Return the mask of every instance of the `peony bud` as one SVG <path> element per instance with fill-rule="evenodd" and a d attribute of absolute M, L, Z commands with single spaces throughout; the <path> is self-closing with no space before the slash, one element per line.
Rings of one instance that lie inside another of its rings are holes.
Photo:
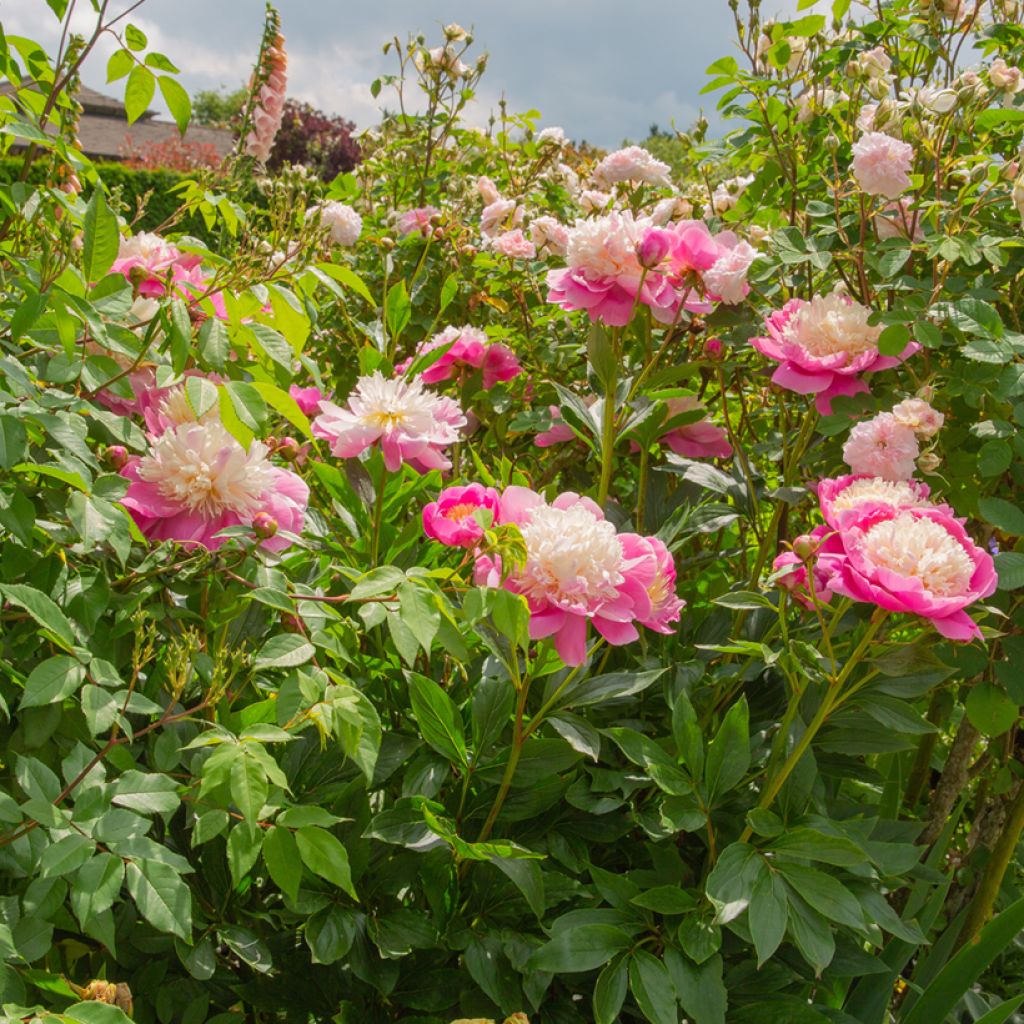
<path fill-rule="evenodd" d="M 802 561 L 806 562 L 814 558 L 818 551 L 819 547 L 819 541 L 815 538 L 809 535 L 801 535 L 794 540 L 792 544 L 792 550 Z"/>
<path fill-rule="evenodd" d="M 260 511 L 256 514 L 253 519 L 251 524 L 255 535 L 260 539 L 265 540 L 274 536 L 278 530 L 278 524 L 276 519 L 268 513 Z"/>
<path fill-rule="evenodd" d="M 127 463 L 129 455 L 126 448 L 121 445 L 111 445 L 106 448 L 104 454 L 104 460 L 107 466 L 118 473 Z"/>
<path fill-rule="evenodd" d="M 641 265 L 648 269 L 655 269 L 671 252 L 673 237 L 672 233 L 662 228 L 652 227 L 647 229 L 637 247 L 637 256 Z"/>

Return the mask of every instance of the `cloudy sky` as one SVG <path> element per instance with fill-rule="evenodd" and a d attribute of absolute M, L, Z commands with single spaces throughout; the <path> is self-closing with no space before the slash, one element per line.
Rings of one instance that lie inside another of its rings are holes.
<path fill-rule="evenodd" d="M 731 16 L 726 0 L 648 0 L 625 4 L 620 0 L 363 0 L 278 0 L 289 56 L 289 92 L 365 127 L 375 123 L 377 107 L 369 92 L 370 81 L 393 68 L 393 58 L 382 55 L 382 44 L 389 38 L 422 31 L 429 40 L 439 38 L 441 25 L 453 21 L 473 29 L 477 43 L 471 54 L 487 49 L 491 57 L 479 94 L 474 120 L 483 121 L 503 94 L 512 110 L 540 109 L 545 125 L 562 125 L 570 136 L 607 147 L 644 137 L 650 124 L 688 128 L 704 105 L 710 114 L 715 97 L 699 96 L 706 66 L 719 56 L 736 52 Z M 190 90 L 239 85 L 248 75 L 258 47 L 263 18 L 263 0 L 147 0 L 129 19 L 148 34 L 151 46 L 164 52 L 182 68 L 182 83 Z M 44 0 L 0 0 L 0 21 L 6 34 L 25 34 L 55 48 L 59 26 Z M 86 66 L 85 83 L 102 91 L 116 92 L 124 83 L 105 84 L 105 62 L 116 42 L 107 38 Z M 95 20 L 87 0 L 78 0 L 74 27 L 90 30 Z M 764 0 L 763 14 L 795 10 L 797 0 Z M 129 0 L 111 0 L 110 11 L 120 12 Z"/>

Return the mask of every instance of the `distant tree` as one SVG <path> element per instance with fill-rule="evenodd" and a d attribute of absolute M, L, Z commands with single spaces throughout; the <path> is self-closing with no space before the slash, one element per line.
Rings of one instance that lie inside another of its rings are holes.
<path fill-rule="evenodd" d="M 200 125 L 215 127 L 235 127 L 248 95 L 247 90 L 243 85 L 231 91 L 227 91 L 225 87 L 215 90 L 201 90 L 192 97 L 192 110 L 193 120 Z"/>
<path fill-rule="evenodd" d="M 322 180 L 329 181 L 341 173 L 351 170 L 361 159 L 359 147 L 352 137 L 355 124 L 339 116 L 328 115 L 305 102 L 289 100 L 285 104 L 283 120 L 267 165 L 270 170 L 279 170 L 285 163 L 302 164 L 314 171 Z"/>

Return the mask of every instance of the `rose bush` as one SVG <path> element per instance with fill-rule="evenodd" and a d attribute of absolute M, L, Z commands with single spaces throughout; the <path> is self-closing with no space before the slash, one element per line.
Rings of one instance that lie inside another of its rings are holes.
<path fill-rule="evenodd" d="M 372 87 L 397 92 L 378 126 L 360 136 L 362 163 L 326 184 L 299 167 L 265 173 L 287 92 L 287 43 L 270 9 L 235 155 L 178 187 L 179 211 L 148 235 L 75 144 L 75 88 L 90 43 L 69 34 L 55 55 L 19 36 L 0 37 L 5 76 L 17 87 L 0 95 L 3 154 L 19 145 L 25 173 L 0 189 L 0 613 L 4 625 L 0 685 L 0 1020 L 97 1022 L 449 1021 L 455 1018 L 717 1024 L 872 1024 L 1018 1020 L 1024 782 L 1019 756 L 1024 570 L 1024 334 L 1020 331 L 1024 13 L 1014 0 L 892 1 L 858 8 L 836 0 L 827 11 L 769 23 L 754 4 L 737 22 L 740 52 L 708 69 L 730 132 L 710 143 L 703 124 L 681 140 L 680 175 L 647 150 L 583 151 L 533 112 L 472 129 L 462 117 L 485 68 L 464 28 L 386 46 L 397 67 Z M 190 113 L 170 60 L 101 6 L 96 33 L 118 38 L 107 77 L 125 80 L 129 117 L 141 114 L 158 86 L 181 125 Z M 181 231 L 200 217 L 215 247 Z M 40 16 L 71 14 L 50 0 Z"/>

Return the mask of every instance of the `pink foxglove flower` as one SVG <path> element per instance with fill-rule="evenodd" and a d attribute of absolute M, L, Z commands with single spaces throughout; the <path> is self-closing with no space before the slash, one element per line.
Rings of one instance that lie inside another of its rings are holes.
<path fill-rule="evenodd" d="M 167 430 L 151 440 L 148 455 L 131 458 L 121 472 L 131 483 L 121 503 L 129 510 L 142 533 L 153 540 L 169 540 L 216 549 L 225 541 L 216 534 L 230 526 L 250 526 L 260 514 L 276 523 L 274 534 L 263 540 L 262 546 L 275 552 L 285 549 L 291 542 L 283 533 L 300 533 L 309 494 L 307 485 L 296 474 L 270 465 L 266 446 L 255 440 L 246 451 L 218 421 L 201 423 L 187 422 Z"/>
<path fill-rule="evenodd" d="M 912 429 L 918 437 L 927 439 L 933 437 L 942 427 L 944 420 L 944 415 L 935 409 L 925 400 L 918 398 L 911 398 L 898 403 L 892 410 L 892 414 L 897 422 Z"/>
<path fill-rule="evenodd" d="M 843 457 L 854 474 L 878 477 L 890 481 L 909 481 L 914 475 L 917 457 L 920 453 L 917 438 L 912 429 L 898 422 L 892 413 L 882 413 L 869 420 L 856 424 L 851 430 L 843 449 Z"/>
<path fill-rule="evenodd" d="M 715 425 L 706 416 L 698 420 L 673 427 L 660 437 L 660 443 L 667 445 L 674 453 L 687 458 L 729 458 L 734 453 L 727 434 L 722 428 Z M 671 423 L 673 419 L 705 408 L 696 397 L 683 396 L 667 399 L 668 412 L 667 422 Z"/>
<path fill-rule="evenodd" d="M 909 174 L 913 164 L 914 152 L 911 146 L 882 132 L 872 131 L 864 134 L 853 146 L 853 173 L 861 189 L 869 195 L 880 195 L 890 199 L 896 199 L 911 186 Z"/>
<path fill-rule="evenodd" d="M 517 228 L 511 231 L 503 232 L 491 239 L 490 244 L 491 250 L 497 253 L 511 258 L 526 259 L 533 259 L 536 255 L 536 246 L 530 239 L 526 237 L 521 229 Z"/>
<path fill-rule="evenodd" d="M 678 613 L 668 592 L 675 586 L 664 559 L 651 539 L 632 534 L 618 534 L 595 503 L 574 493 L 562 494 L 550 505 L 539 495 L 523 487 L 509 487 L 501 494 L 500 522 L 519 525 L 526 551 L 525 563 L 506 577 L 504 587 L 525 597 L 530 609 L 530 635 L 533 640 L 552 636 L 556 650 L 567 665 L 579 665 L 586 659 L 588 624 L 615 646 L 638 639 L 637 623 L 652 622 L 656 628 L 665 627 Z M 479 584 L 500 585 L 500 569 L 489 556 L 477 559 L 476 577 Z"/>
<path fill-rule="evenodd" d="M 419 356 L 445 346 L 450 346 L 439 359 L 422 371 L 421 376 L 424 383 L 431 384 L 453 379 L 461 369 L 482 370 L 484 388 L 488 390 L 498 383 L 511 380 L 521 372 L 521 367 L 514 353 L 501 343 L 489 343 L 485 332 L 470 326 L 450 326 L 420 345 L 415 354 Z M 413 362 L 412 357 L 396 365 L 396 373 L 404 373 Z"/>
<path fill-rule="evenodd" d="M 867 504 L 880 505 L 899 509 L 906 508 L 937 507 L 950 511 L 946 506 L 935 506 L 929 499 L 930 490 L 926 483 L 910 479 L 902 480 L 887 480 L 881 477 L 862 475 L 846 475 L 834 478 L 824 478 L 817 483 L 817 494 L 822 515 L 829 527 L 838 529 L 843 518 L 851 514 L 859 507 Z"/>
<path fill-rule="evenodd" d="M 594 170 L 594 180 L 601 186 L 606 188 L 618 183 L 664 185 L 669 184 L 669 169 L 668 165 L 656 159 L 651 153 L 639 146 L 634 145 L 612 152 L 601 160 Z"/>
<path fill-rule="evenodd" d="M 319 211 L 321 225 L 328 229 L 328 236 L 335 245 L 343 247 L 352 247 L 362 232 L 362 218 L 350 205 L 334 201 L 325 201 L 310 209 L 306 216 L 313 216 Z"/>
<path fill-rule="evenodd" d="M 476 514 L 481 511 L 490 513 L 492 526 L 499 521 L 499 495 L 495 489 L 475 483 L 465 486 L 456 486 L 447 488 L 441 492 L 436 501 L 430 503 L 424 508 L 422 517 L 424 530 L 428 537 L 448 546 L 472 548 L 483 538 L 483 528 Z"/>
<path fill-rule="evenodd" d="M 312 423 L 314 436 L 328 440 L 333 455 L 342 458 L 356 457 L 372 445 L 379 444 L 388 470 L 394 472 L 406 461 L 419 470 L 451 468 L 442 450 L 458 440 L 466 419 L 456 404 L 426 390 L 421 378 L 386 378 L 378 371 L 369 376 L 359 378 L 344 408 L 326 400 L 321 403 L 321 412 Z"/>
<path fill-rule="evenodd" d="M 320 413 L 321 405 L 327 397 L 316 385 L 303 388 L 297 385 L 290 385 L 289 394 L 296 402 L 302 412 L 308 417 Z"/>
<path fill-rule="evenodd" d="M 399 215 L 396 222 L 397 231 L 403 238 L 418 232 L 427 238 L 430 234 L 432 229 L 432 220 L 441 214 L 440 210 L 432 206 L 427 206 L 406 211 Z"/>
<path fill-rule="evenodd" d="M 997 581 L 992 557 L 973 542 L 957 519 L 940 508 L 894 508 L 890 506 L 865 504 L 843 522 L 842 529 L 826 542 L 825 548 L 833 554 L 837 570 L 830 583 L 833 592 L 895 612 L 917 615 L 930 621 L 943 637 L 965 642 L 982 636 L 981 631 L 964 609 L 994 593 Z"/>
<path fill-rule="evenodd" d="M 868 390 L 859 375 L 896 366 L 921 348 L 916 342 L 910 342 L 898 356 L 882 356 L 877 348 L 882 327 L 868 324 L 871 310 L 834 291 L 826 296 L 818 296 L 809 301 L 794 299 L 766 319 L 767 336 L 751 338 L 751 344 L 764 355 L 780 364 L 771 378 L 779 386 L 801 394 L 815 394 L 817 408 L 824 414 L 830 414 L 832 399 L 839 395 L 851 395 Z"/>
<path fill-rule="evenodd" d="M 260 63 L 250 83 L 250 90 L 258 89 L 250 100 L 249 121 L 249 131 L 244 140 L 244 152 L 261 163 L 267 163 L 282 120 L 287 84 L 287 57 L 284 46 L 285 41 L 274 23 L 270 21 L 260 56 Z"/>

